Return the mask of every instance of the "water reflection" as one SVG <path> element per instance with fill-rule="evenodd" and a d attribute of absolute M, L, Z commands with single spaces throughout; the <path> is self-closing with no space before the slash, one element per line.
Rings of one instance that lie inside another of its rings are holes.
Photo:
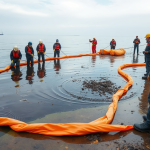
<path fill-rule="evenodd" d="M 37 76 L 40 78 L 44 78 L 46 74 L 45 65 L 45 63 L 40 64 L 39 62 L 38 65 Z M 42 65 L 42 66 L 41 67 L 41 65 Z"/>
<path fill-rule="evenodd" d="M 30 81 L 29 82 L 29 84 L 33 84 L 33 80 L 34 72 L 34 67 L 32 66 L 27 66 L 26 76 L 26 80 Z"/>
<path fill-rule="evenodd" d="M 56 72 L 56 74 L 59 74 L 59 70 L 61 69 L 60 60 L 58 59 L 56 60 L 54 60 L 54 68 Z"/>
<path fill-rule="evenodd" d="M 144 88 L 140 98 L 139 99 L 140 103 L 139 101 L 139 105 L 140 111 L 139 109 L 140 113 L 145 114 L 147 114 L 148 108 L 148 96 L 150 89 L 150 81 L 146 80 L 145 81 Z"/>
<path fill-rule="evenodd" d="M 96 59 L 96 55 L 93 55 L 92 58 L 92 63 L 95 64 Z"/>
<path fill-rule="evenodd" d="M 20 67 L 14 67 L 12 68 L 11 69 L 12 73 L 11 78 L 16 84 L 15 88 L 16 87 L 19 87 L 19 80 L 23 79 L 21 78 L 22 74 L 21 70 L 20 72 Z"/>
<path fill-rule="evenodd" d="M 135 58 L 135 55 L 133 55 L 133 62 L 131 63 L 138 63 L 138 54 Z"/>

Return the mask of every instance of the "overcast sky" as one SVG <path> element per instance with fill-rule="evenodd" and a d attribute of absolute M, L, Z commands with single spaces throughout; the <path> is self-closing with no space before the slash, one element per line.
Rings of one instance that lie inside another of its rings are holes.
<path fill-rule="evenodd" d="M 115 35 L 119 36 L 126 35 L 145 35 L 146 33 L 150 33 L 150 0 L 0 0 L 0 32 L 2 31 L 6 34 L 15 34 L 13 33 L 22 34 L 30 34 L 28 33 L 40 34 L 67 35 L 86 35 L 90 34 L 106 36 L 111 35 Z"/>

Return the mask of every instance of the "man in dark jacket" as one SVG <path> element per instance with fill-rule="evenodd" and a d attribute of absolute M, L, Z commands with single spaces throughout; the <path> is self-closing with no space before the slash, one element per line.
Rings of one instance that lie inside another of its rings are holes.
<path fill-rule="evenodd" d="M 111 49 L 115 49 L 116 45 L 116 41 L 114 39 L 114 37 L 110 43 Z"/>
<path fill-rule="evenodd" d="M 26 45 L 25 50 L 27 61 L 27 65 L 28 67 L 31 61 L 31 63 L 32 67 L 33 65 L 33 61 L 34 51 L 32 46 L 32 42 L 29 42 L 27 46 Z"/>
<path fill-rule="evenodd" d="M 145 56 L 146 70 L 146 75 L 145 73 L 143 77 L 142 78 L 142 79 L 146 79 L 149 78 L 150 80 L 150 34 L 147 34 L 145 38 L 146 38 L 147 44 L 147 45 L 144 52 L 143 52 Z"/>
<path fill-rule="evenodd" d="M 20 51 L 20 49 L 19 51 L 17 46 L 14 46 L 14 47 L 10 54 L 11 63 L 11 67 L 14 67 L 15 63 L 17 68 L 18 66 L 19 68 L 21 57 L 22 59 L 22 55 Z"/>
<path fill-rule="evenodd" d="M 139 48 L 140 40 L 137 35 L 135 40 L 134 38 L 133 44 L 134 42 L 134 54 L 135 56 L 135 51 L 137 47 L 137 55 L 139 55 Z"/>
<path fill-rule="evenodd" d="M 54 57 L 56 57 L 56 54 L 58 58 L 60 53 L 61 47 L 61 46 L 58 39 L 56 39 L 56 42 L 53 46 L 54 53 Z"/>
<path fill-rule="evenodd" d="M 38 54 L 38 61 L 40 64 L 40 58 L 42 55 L 42 59 L 43 63 L 45 63 L 45 59 L 44 56 L 46 49 L 45 45 L 43 44 L 42 40 L 39 40 L 39 44 L 38 44 L 36 49 Z"/>

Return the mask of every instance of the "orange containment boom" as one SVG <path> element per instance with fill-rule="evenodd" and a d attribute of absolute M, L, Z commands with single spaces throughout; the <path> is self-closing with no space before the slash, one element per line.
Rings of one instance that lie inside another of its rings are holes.
<path fill-rule="evenodd" d="M 112 100 L 113 100 L 111 104 L 109 105 L 108 110 L 105 116 L 98 119 L 89 123 L 61 123 L 59 124 L 43 123 L 27 124 L 23 122 L 14 119 L 8 118 L 0 117 L 0 126 L 10 126 L 10 128 L 17 132 L 24 131 L 31 133 L 35 133 L 39 134 L 55 136 L 77 135 L 84 135 L 99 132 L 107 132 L 120 131 L 124 131 L 128 130 L 133 129 L 133 126 L 129 125 L 125 126 L 121 125 L 110 125 L 110 124 L 113 120 L 115 113 L 117 109 L 119 99 L 123 96 L 123 94 L 127 92 L 129 88 L 130 87 L 131 87 L 133 83 L 133 79 L 127 74 L 122 71 L 122 69 L 129 67 L 138 66 L 145 66 L 145 63 L 140 63 L 142 64 L 126 64 L 122 65 L 118 68 L 118 72 L 122 77 L 128 81 L 124 88 L 118 90 L 113 96 Z"/>
<path fill-rule="evenodd" d="M 117 50 L 112 50 L 100 49 L 100 50 L 99 54 L 106 55 L 115 55 L 116 56 L 123 55 L 127 52 L 122 48 Z"/>

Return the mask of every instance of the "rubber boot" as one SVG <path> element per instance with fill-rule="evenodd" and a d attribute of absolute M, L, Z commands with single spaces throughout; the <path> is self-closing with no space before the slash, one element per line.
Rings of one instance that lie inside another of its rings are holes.
<path fill-rule="evenodd" d="M 143 117 L 144 121 L 147 121 L 147 115 L 144 115 Z"/>
<path fill-rule="evenodd" d="M 142 79 L 147 80 L 147 77 L 149 76 L 143 76 Z"/>
<path fill-rule="evenodd" d="M 150 124 L 149 124 L 146 122 L 145 122 L 141 124 L 134 124 L 134 128 L 137 130 L 141 132 L 146 132 L 150 133 Z"/>

